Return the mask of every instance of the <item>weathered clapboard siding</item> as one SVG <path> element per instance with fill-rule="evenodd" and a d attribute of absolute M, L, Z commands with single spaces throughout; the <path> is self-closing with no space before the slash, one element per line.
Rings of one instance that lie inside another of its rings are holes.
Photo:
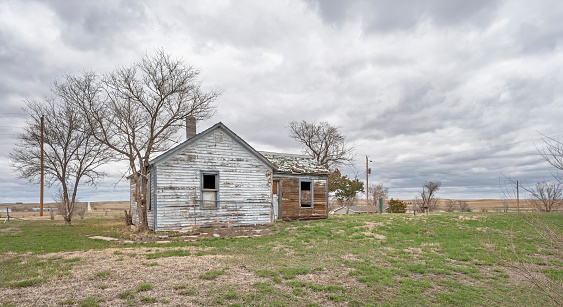
<path fill-rule="evenodd" d="M 168 230 L 212 226 L 238 226 L 264 224 L 272 222 L 275 217 L 288 220 L 328 218 L 327 169 L 315 162 L 310 156 L 289 154 L 258 152 L 220 122 L 205 131 L 196 135 L 149 162 L 148 168 L 149 180 L 147 185 L 149 193 L 147 219 L 150 228 L 154 230 Z M 309 208 L 300 206 L 300 180 L 311 181 L 311 191 L 304 194 L 303 199 L 312 197 L 313 201 Z M 202 207 L 202 181 L 203 173 L 213 177 L 206 177 L 206 200 L 212 202 L 215 196 L 218 204 L 218 208 Z M 138 219 L 134 196 L 134 184 L 132 183 L 131 205 L 134 223 L 138 223 Z M 280 186 L 275 205 L 272 188 L 274 179 L 279 181 Z M 216 186 L 212 181 L 215 176 Z"/>
<path fill-rule="evenodd" d="M 260 160 L 245 148 L 241 144 L 219 128 L 204 136 L 155 165 L 153 169 L 156 176 L 155 202 L 157 222 L 156 229 L 159 230 L 224 225 L 247 225 L 266 224 L 271 222 L 272 199 L 271 184 L 272 168 Z M 211 172 L 216 172 L 218 177 L 218 209 L 200 209 L 202 171 Z"/>
<path fill-rule="evenodd" d="M 328 218 L 328 211 L 327 176 L 321 175 L 316 176 L 310 175 L 304 176 L 292 175 L 294 176 L 286 175 L 284 177 L 280 177 L 281 183 L 281 199 L 282 209 L 281 216 L 283 220 L 316 219 Z M 300 179 L 311 180 L 313 183 L 313 206 L 310 208 L 300 206 Z M 278 177 L 274 177 L 274 179 L 278 179 Z"/>

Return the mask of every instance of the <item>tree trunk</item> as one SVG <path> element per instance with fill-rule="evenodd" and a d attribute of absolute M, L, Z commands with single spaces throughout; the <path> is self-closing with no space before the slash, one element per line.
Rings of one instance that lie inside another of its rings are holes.
<path fill-rule="evenodd" d="M 138 204 L 138 212 L 140 231 L 147 231 L 148 229 L 147 212 L 146 203 L 146 199 L 143 195 L 141 200 Z"/>

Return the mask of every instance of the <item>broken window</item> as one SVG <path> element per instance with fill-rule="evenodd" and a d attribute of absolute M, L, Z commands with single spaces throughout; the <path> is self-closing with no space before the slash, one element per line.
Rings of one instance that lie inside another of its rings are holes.
<path fill-rule="evenodd" d="M 202 173 L 201 186 L 202 184 L 202 192 L 201 207 L 204 209 L 214 209 L 218 208 L 218 175 L 217 173 Z"/>
<path fill-rule="evenodd" d="M 312 183 L 313 182 L 307 181 L 304 180 L 300 181 L 300 207 L 311 208 L 313 205 Z"/>

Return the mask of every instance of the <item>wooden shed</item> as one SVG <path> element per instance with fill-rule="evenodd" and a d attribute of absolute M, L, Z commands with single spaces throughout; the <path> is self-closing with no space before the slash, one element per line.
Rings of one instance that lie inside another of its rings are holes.
<path fill-rule="evenodd" d="M 147 167 L 149 178 L 149 193 L 147 218 L 150 230 L 177 230 L 189 228 L 206 227 L 264 225 L 280 219 L 286 220 L 328 218 L 328 192 L 327 187 L 328 171 L 315 163 L 312 158 L 308 156 L 258 152 L 223 124 L 218 123 L 166 152 L 151 161 Z M 131 210 L 134 225 L 138 223 L 137 206 L 134 196 L 134 181 L 131 179 Z"/>
<path fill-rule="evenodd" d="M 319 219 L 328 217 L 328 170 L 319 164 L 309 156 L 303 155 L 286 154 L 267 152 L 261 152 L 266 158 L 272 162 L 275 166 L 273 182 L 274 206 L 278 208 L 275 211 L 277 219 L 292 220 Z"/>

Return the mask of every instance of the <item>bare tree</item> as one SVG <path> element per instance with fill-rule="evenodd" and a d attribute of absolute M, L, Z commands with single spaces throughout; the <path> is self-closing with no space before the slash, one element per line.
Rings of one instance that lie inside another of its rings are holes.
<path fill-rule="evenodd" d="M 544 136 L 543 140 L 544 144 L 544 148 L 537 148 L 541 156 L 559 171 L 563 171 L 563 142 L 557 139 L 545 136 Z M 563 183 L 563 174 L 557 173 L 552 175 L 561 183 Z"/>
<path fill-rule="evenodd" d="M 551 184 L 544 181 L 536 183 L 535 187 L 531 188 L 526 188 L 526 192 L 527 190 L 533 198 L 529 201 L 532 207 L 536 208 L 537 210 L 546 212 L 550 212 L 557 209 L 563 205 L 563 184 Z"/>
<path fill-rule="evenodd" d="M 44 116 L 44 149 L 46 184 L 50 186 L 59 186 L 59 192 L 56 196 L 61 204 L 60 213 L 63 217 L 66 225 L 71 223 L 77 199 L 78 188 L 81 183 L 95 185 L 105 174 L 97 170 L 99 166 L 106 163 L 112 159 L 112 155 L 106 148 L 96 141 L 90 130 L 85 129 L 86 121 L 80 114 L 73 109 L 64 96 L 60 94 L 60 90 L 69 84 L 65 81 L 61 83 L 55 83 L 52 89 L 54 97 L 47 98 L 41 103 L 33 100 L 27 101 L 27 105 L 24 110 L 30 117 L 26 124 L 24 131 L 17 136 L 18 142 L 14 150 L 9 154 L 13 166 L 20 177 L 26 178 L 32 182 L 39 182 L 41 165 L 40 161 L 41 157 L 41 117 Z"/>
<path fill-rule="evenodd" d="M 454 200 L 448 199 L 447 201 L 446 199 L 445 210 L 447 212 L 454 212 L 454 208 L 455 208 L 457 204 L 456 203 Z"/>
<path fill-rule="evenodd" d="M 378 183 L 378 184 L 371 185 L 369 188 L 369 194 L 371 195 L 372 203 L 375 208 L 376 212 L 379 212 L 379 199 L 383 199 L 384 200 L 388 198 L 389 193 L 389 189 L 385 187 L 384 187 L 382 183 Z"/>
<path fill-rule="evenodd" d="M 422 201 L 422 206 L 425 210 L 426 214 L 430 211 L 437 210 L 438 206 L 437 203 L 437 199 L 434 197 L 441 186 L 441 181 L 428 181 L 422 186 L 422 190 L 420 193 L 420 197 Z"/>
<path fill-rule="evenodd" d="M 307 154 L 311 155 L 314 159 L 322 165 L 330 169 L 335 167 L 352 161 L 352 157 L 353 147 L 346 143 L 345 136 L 339 130 L 339 128 L 332 126 L 327 122 L 314 123 L 316 122 L 309 123 L 304 120 L 300 122 L 293 121 L 289 123 L 290 131 L 290 136 L 298 142 L 302 144 Z"/>
<path fill-rule="evenodd" d="M 559 306 L 563 306 L 563 293 L 561 285 L 561 281 L 547 277 L 544 269 L 532 262 L 526 257 L 523 257 L 521 251 L 514 242 L 511 234 L 505 235 L 509 242 L 508 251 L 504 247 L 496 247 L 489 241 L 483 243 L 488 249 L 507 265 L 519 273 L 525 278 L 548 296 L 552 302 Z M 520 212 L 521 222 L 528 224 L 538 235 L 537 240 L 546 248 L 550 248 L 554 253 L 555 259 L 563 259 L 563 228 L 559 220 L 551 220 L 544 218 L 552 213 L 541 212 L 537 209 L 531 212 Z M 516 181 L 506 176 L 504 182 L 501 182 L 500 186 L 507 204 L 514 201 L 518 198 Z M 524 189 L 529 193 L 530 188 Z M 523 188 L 522 184 L 517 186 Z M 510 206 L 515 207 L 514 203 Z"/>
<path fill-rule="evenodd" d="M 148 180 L 146 166 L 155 153 L 166 151 L 178 141 L 177 134 L 186 118 L 192 116 L 199 120 L 211 117 L 215 111 L 214 101 L 221 95 L 218 91 L 203 91 L 199 79 L 200 71 L 160 50 L 152 55 L 146 55 L 139 61 L 127 67 L 120 67 L 100 78 L 93 73 L 85 73 L 80 76 L 70 77 L 73 81 L 65 93 L 88 119 L 89 126 L 97 140 L 118 154 L 120 158 L 128 161 L 135 187 L 140 227 L 142 231 L 148 229 L 147 216 L 147 186 Z"/>
<path fill-rule="evenodd" d="M 472 212 L 473 209 L 470 207 L 467 201 L 463 201 L 459 200 L 461 201 L 457 201 L 457 203 L 460 209 L 460 212 Z"/>

